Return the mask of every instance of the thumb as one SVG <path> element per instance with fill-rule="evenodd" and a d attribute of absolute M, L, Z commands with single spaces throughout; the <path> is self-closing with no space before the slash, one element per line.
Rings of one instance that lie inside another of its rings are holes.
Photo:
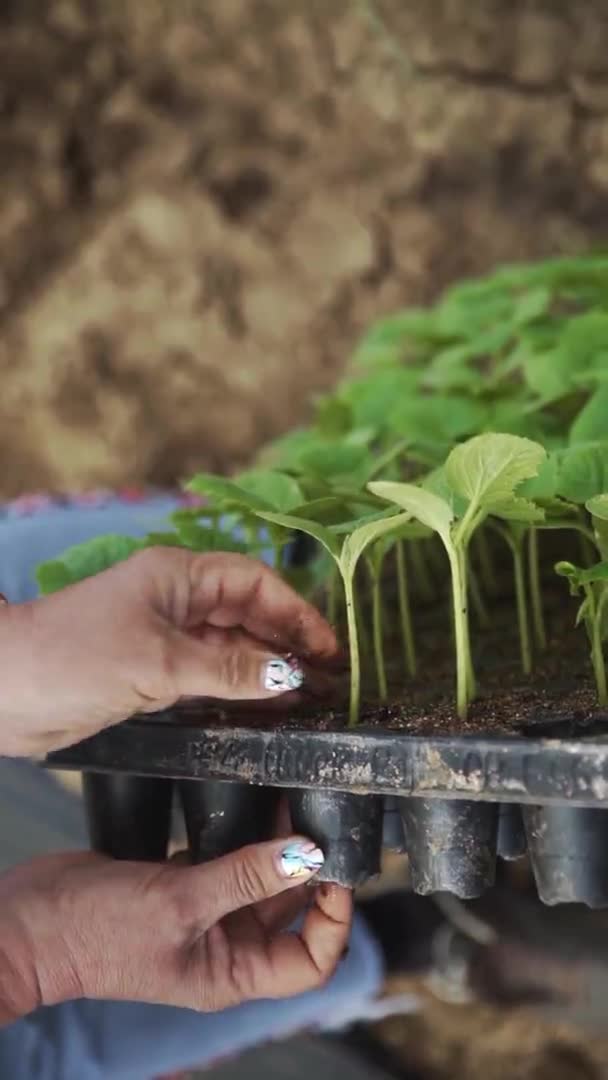
<path fill-rule="evenodd" d="M 201 899 L 200 920 L 211 924 L 240 909 L 271 898 L 289 889 L 307 882 L 321 870 L 324 862 L 323 852 L 310 840 L 300 837 L 286 839 L 248 846 L 238 851 L 214 860 L 208 864 L 180 871 L 192 875 L 195 892 Z M 213 911 L 208 910 L 211 896 Z"/>
<path fill-rule="evenodd" d="M 284 693 L 296 691 L 303 685 L 304 669 L 295 657 L 274 652 L 246 634 L 241 632 L 206 629 L 201 637 L 178 631 L 172 650 L 171 667 L 176 693 L 180 697 L 201 696 L 232 700 L 251 700 L 272 698 Z"/>

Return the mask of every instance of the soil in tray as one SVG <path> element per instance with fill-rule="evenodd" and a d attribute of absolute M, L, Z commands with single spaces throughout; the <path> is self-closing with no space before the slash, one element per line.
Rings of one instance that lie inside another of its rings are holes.
<path fill-rule="evenodd" d="M 535 648 L 532 675 L 523 674 L 511 575 L 508 566 L 502 568 L 498 595 L 489 601 L 490 626 L 482 627 L 471 611 L 471 638 L 479 692 L 464 721 L 458 718 L 455 708 L 455 661 L 451 628 L 451 611 L 445 587 L 435 603 L 415 603 L 413 616 L 419 669 L 414 679 L 406 676 L 397 613 L 386 606 L 385 651 L 389 691 L 387 704 L 379 704 L 371 644 L 365 649 L 365 637 L 371 638 L 370 620 L 366 617 L 367 631 L 362 640 L 362 703 L 359 728 L 398 731 L 411 735 L 552 734 L 575 735 L 608 733 L 608 710 L 599 709 L 589 654 L 589 643 L 584 628 L 575 626 L 578 600 L 569 596 L 566 583 L 549 574 L 542 593 L 548 645 L 544 651 Z M 204 706 L 205 725 L 231 725 L 336 731 L 347 726 L 348 676 L 332 683 L 331 695 L 326 692 L 327 679 L 322 692 L 312 691 L 302 705 L 285 712 L 280 702 L 259 706 L 209 703 Z M 183 705 L 182 719 L 201 719 L 201 702 Z M 389 581 L 386 596 L 396 594 Z"/>

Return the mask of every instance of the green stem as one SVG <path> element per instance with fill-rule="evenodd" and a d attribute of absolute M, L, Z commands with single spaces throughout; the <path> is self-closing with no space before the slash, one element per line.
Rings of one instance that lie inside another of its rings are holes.
<path fill-rule="evenodd" d="M 379 695 L 380 702 L 386 702 L 388 694 L 384 656 L 382 614 L 382 604 L 380 574 L 376 569 L 372 574 L 372 616 L 374 652 Z"/>
<path fill-rule="evenodd" d="M 525 674 L 530 674 L 532 670 L 532 652 L 527 605 L 523 548 L 524 534 L 517 537 L 509 527 L 492 521 L 491 526 L 507 543 L 512 553 L 513 561 L 516 599 L 522 668 Z"/>
<path fill-rule="evenodd" d="M 521 653 L 522 671 L 528 676 L 532 670 L 532 654 L 527 607 L 524 566 L 523 547 L 521 542 L 514 541 L 510 544 L 513 556 L 515 586 Z"/>
<path fill-rule="evenodd" d="M 531 599 L 532 619 L 536 644 L 541 651 L 546 649 L 547 640 L 540 582 L 538 530 L 532 527 L 528 534 L 528 564 L 529 586 Z"/>
<path fill-rule="evenodd" d="M 370 654 L 371 644 L 367 628 L 363 614 L 363 609 L 361 599 L 355 599 L 354 604 L 358 630 L 358 639 L 363 660 L 365 661 Z"/>
<path fill-rule="evenodd" d="M 339 575 L 337 569 L 331 569 L 327 584 L 327 619 L 331 626 L 335 627 L 337 623 L 338 603 L 338 585 Z"/>
<path fill-rule="evenodd" d="M 463 602 L 463 607 L 465 614 L 465 633 L 468 697 L 469 703 L 476 697 L 476 681 L 473 668 L 470 635 L 470 623 L 468 611 L 469 583 L 468 585 L 468 565 L 467 552 L 466 547 L 459 552 L 461 576 L 461 582 Z"/>
<path fill-rule="evenodd" d="M 581 562 L 583 567 L 587 568 L 592 566 L 597 560 L 597 556 L 596 547 L 591 542 L 587 536 L 580 532 L 579 533 L 578 537 Z"/>
<path fill-rule="evenodd" d="M 403 643 L 406 669 L 408 676 L 413 677 L 416 672 L 416 654 L 410 604 L 408 580 L 405 553 L 405 544 L 403 540 L 399 540 L 396 545 L 396 554 L 398 597 L 402 638 Z"/>
<path fill-rule="evenodd" d="M 435 592 L 429 572 L 428 566 L 424 552 L 419 541 L 413 541 L 410 546 L 410 550 L 414 572 L 415 579 L 420 591 L 422 599 L 428 602 L 433 600 Z"/>
<path fill-rule="evenodd" d="M 469 561 L 468 568 L 469 594 L 476 617 L 481 627 L 487 629 L 490 625 L 490 618 L 484 600 L 478 577 Z"/>
<path fill-rule="evenodd" d="M 458 550 L 450 548 L 448 552 L 451 573 L 457 673 L 457 708 L 458 716 L 462 719 L 466 719 L 469 700 L 468 690 L 469 678 L 469 665 L 467 657 L 467 614 L 466 599 L 462 584 L 461 563 Z"/>
<path fill-rule="evenodd" d="M 548 521 L 536 526 L 537 529 L 548 530 L 561 530 L 568 529 L 579 533 L 588 539 L 593 546 L 595 543 L 595 537 L 592 529 L 589 528 L 577 521 L 565 519 L 561 520 Z"/>
<path fill-rule="evenodd" d="M 487 533 L 484 528 L 480 528 L 475 535 L 475 544 L 479 561 L 482 582 L 485 589 L 491 595 L 497 592 L 497 578 L 492 556 L 492 552 Z"/>
<path fill-rule="evenodd" d="M 358 631 L 353 584 L 352 579 L 344 577 L 344 585 L 350 657 L 350 691 L 349 726 L 353 727 L 357 725 L 359 717 L 360 697 L 360 665 Z"/>
<path fill-rule="evenodd" d="M 608 594 L 608 589 L 604 589 L 596 607 L 594 598 L 592 604 L 592 629 L 591 640 L 592 648 L 591 655 L 598 694 L 598 702 L 604 708 L 608 703 L 608 691 L 602 639 L 602 617 Z"/>

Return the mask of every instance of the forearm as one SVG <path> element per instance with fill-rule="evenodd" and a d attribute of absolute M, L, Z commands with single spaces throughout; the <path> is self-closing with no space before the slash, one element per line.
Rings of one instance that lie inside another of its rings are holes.
<path fill-rule="evenodd" d="M 13 757 L 37 756 L 45 751 L 39 744 L 39 719 L 44 710 L 44 691 L 40 636 L 37 629 L 36 605 L 32 603 L 17 605 L 4 605 L 0 607 L 0 755 Z"/>
<path fill-rule="evenodd" d="M 41 1004 L 40 996 L 34 964 L 28 959 L 28 954 L 19 935 L 14 932 L 16 928 L 0 916 L 0 1027 L 10 1024 L 31 1012 Z"/>

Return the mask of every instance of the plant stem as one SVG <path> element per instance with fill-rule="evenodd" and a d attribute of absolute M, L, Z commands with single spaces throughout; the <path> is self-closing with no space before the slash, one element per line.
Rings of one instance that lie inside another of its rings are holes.
<path fill-rule="evenodd" d="M 532 619 L 536 644 L 540 650 L 546 650 L 547 640 L 540 582 L 538 530 L 532 527 L 528 534 L 528 570 L 532 612 Z"/>
<path fill-rule="evenodd" d="M 497 592 L 497 580 L 496 573 L 492 557 L 492 553 L 487 533 L 484 528 L 479 528 L 475 536 L 475 543 L 479 560 L 479 565 L 481 573 L 481 579 L 486 590 L 491 595 Z"/>
<path fill-rule="evenodd" d="M 448 552 L 451 573 L 457 673 L 457 711 L 460 719 L 466 719 L 469 697 L 469 663 L 467 657 L 468 650 L 467 631 L 467 610 L 465 594 L 463 590 L 461 570 L 461 560 L 457 549 L 451 548 Z"/>
<path fill-rule="evenodd" d="M 525 674 L 530 674 L 532 670 L 532 652 L 527 605 L 523 548 L 525 533 L 521 532 L 515 533 L 513 526 L 504 525 L 492 521 L 492 527 L 507 543 L 512 553 L 513 561 L 515 587 L 522 668 Z"/>
<path fill-rule="evenodd" d="M 596 549 L 587 536 L 580 532 L 579 532 L 578 536 L 580 556 L 582 566 L 587 568 L 592 566 L 597 560 L 597 556 Z"/>
<path fill-rule="evenodd" d="M 408 676 L 413 677 L 416 672 L 416 655 L 409 596 L 409 589 L 405 553 L 405 544 L 403 540 L 399 540 L 396 545 L 396 554 L 398 597 L 400 616 L 402 638 L 404 650 L 405 665 Z"/>
<path fill-rule="evenodd" d="M 379 695 L 380 702 L 385 702 L 388 695 L 384 656 L 383 641 L 382 606 L 380 575 L 379 570 L 373 570 L 369 567 L 372 574 L 372 615 L 374 652 Z"/>
<path fill-rule="evenodd" d="M 470 702 L 476 697 L 476 681 L 473 668 L 470 635 L 470 623 L 468 611 L 468 598 L 469 594 L 468 575 L 468 566 L 467 551 L 465 547 L 459 553 L 461 577 L 462 599 L 462 605 L 465 616 L 465 629 L 468 700 Z"/>
<path fill-rule="evenodd" d="M 490 618 L 485 604 L 478 577 L 469 561 L 467 571 L 468 571 L 469 593 L 472 605 L 479 623 L 482 628 L 488 628 L 490 625 Z"/>
<path fill-rule="evenodd" d="M 354 599 L 355 614 L 358 630 L 358 638 L 360 646 L 360 650 L 363 660 L 366 660 L 370 653 L 371 644 L 366 624 L 363 615 L 363 611 L 361 599 Z"/>
<path fill-rule="evenodd" d="M 335 627 L 337 623 L 338 603 L 338 586 L 339 574 L 337 570 L 332 568 L 330 572 L 327 584 L 327 619 L 331 626 Z"/>
<path fill-rule="evenodd" d="M 544 530 L 561 530 L 566 529 L 575 531 L 588 539 L 592 546 L 595 544 L 595 538 L 593 530 L 575 520 L 564 519 L 566 520 L 555 520 L 546 522 L 535 527 Z"/>
<path fill-rule="evenodd" d="M 415 580 L 419 588 L 422 599 L 428 602 L 432 601 L 434 597 L 434 590 L 432 581 L 429 574 L 428 565 L 420 541 L 413 541 L 410 546 L 410 550 L 414 571 Z"/>
<path fill-rule="evenodd" d="M 598 694 L 598 702 L 604 708 L 608 703 L 608 690 L 602 640 L 602 620 L 603 612 L 608 596 L 608 589 L 604 588 L 601 594 L 599 601 L 596 606 L 593 590 L 590 585 L 585 591 L 590 599 L 591 615 L 591 656 Z"/>
<path fill-rule="evenodd" d="M 354 592 L 352 579 L 344 577 L 344 582 L 350 658 L 350 694 L 349 717 L 349 728 L 357 725 L 359 717 L 360 697 L 360 665 L 358 632 Z"/>
<path fill-rule="evenodd" d="M 523 543 L 514 539 L 511 544 L 514 566 L 514 574 L 521 652 L 522 670 L 528 676 L 532 670 L 532 654 L 527 607 L 524 566 Z"/>

